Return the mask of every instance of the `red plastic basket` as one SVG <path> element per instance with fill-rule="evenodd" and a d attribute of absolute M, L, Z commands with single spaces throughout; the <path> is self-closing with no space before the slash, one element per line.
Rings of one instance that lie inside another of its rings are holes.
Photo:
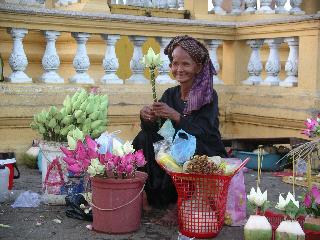
<path fill-rule="evenodd" d="M 184 235 L 188 237 L 205 238 L 209 238 L 217 236 L 223 226 L 226 207 L 228 188 L 232 177 L 242 169 L 249 160 L 247 158 L 231 176 L 217 175 L 194 174 L 184 173 L 168 172 L 172 178 L 178 194 L 178 213 L 179 231 Z"/>
<path fill-rule="evenodd" d="M 285 217 L 283 214 L 277 213 L 267 210 L 264 215 L 268 220 L 272 227 L 273 236 L 272 237 L 273 240 L 275 239 L 275 232 L 278 227 L 280 224 L 285 218 Z M 304 230 L 304 231 L 306 235 L 306 240 L 319 240 L 320 238 L 320 232 L 316 232 L 308 230 Z M 305 219 L 304 215 L 297 218 L 299 219 L 297 219 L 302 228 L 303 228 Z"/>

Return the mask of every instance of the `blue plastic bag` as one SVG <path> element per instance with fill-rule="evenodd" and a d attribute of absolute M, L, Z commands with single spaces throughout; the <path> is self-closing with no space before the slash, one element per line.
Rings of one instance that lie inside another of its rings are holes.
<path fill-rule="evenodd" d="M 178 164 L 183 164 L 187 161 L 194 155 L 196 147 L 196 138 L 192 135 L 189 134 L 183 130 L 179 130 L 176 135 L 173 141 L 173 143 L 170 150 L 170 154 L 173 158 Z"/>

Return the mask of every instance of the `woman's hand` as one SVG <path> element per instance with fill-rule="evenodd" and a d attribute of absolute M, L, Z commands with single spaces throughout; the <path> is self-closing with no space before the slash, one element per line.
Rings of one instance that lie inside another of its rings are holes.
<path fill-rule="evenodd" d="M 174 109 L 170 107 L 165 103 L 159 102 L 154 102 L 152 106 L 153 111 L 156 117 L 159 117 L 172 120 L 178 123 L 180 120 L 180 113 L 178 112 Z"/>
<path fill-rule="evenodd" d="M 140 114 L 141 118 L 145 121 L 153 122 L 158 118 L 156 117 L 151 105 L 149 106 L 145 106 L 140 110 Z"/>

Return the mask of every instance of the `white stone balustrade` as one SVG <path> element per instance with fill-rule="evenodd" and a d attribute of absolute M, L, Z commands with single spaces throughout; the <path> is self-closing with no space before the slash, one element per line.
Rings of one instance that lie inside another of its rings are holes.
<path fill-rule="evenodd" d="M 279 74 L 281 70 L 281 65 L 279 53 L 279 48 L 284 39 L 281 38 L 278 38 L 274 39 L 269 39 L 265 40 L 265 43 L 268 44 L 270 51 L 268 59 L 265 68 L 266 74 L 267 72 L 267 78 L 260 84 L 264 85 L 273 86 L 279 85 L 280 80 L 279 78 Z"/>
<path fill-rule="evenodd" d="M 286 38 L 285 37 L 284 42 L 288 44 L 290 50 L 289 51 L 289 55 L 285 65 L 285 70 L 287 74 L 287 78 L 284 81 L 280 82 L 280 86 L 289 87 L 297 86 L 298 84 L 298 69 L 299 49 L 299 41 L 297 37 L 293 37 L 291 38 Z"/>
<path fill-rule="evenodd" d="M 210 57 L 211 60 L 215 69 L 216 73 L 217 74 L 213 76 L 213 83 L 214 85 L 219 84 L 223 84 L 223 81 L 219 79 L 218 75 L 220 71 L 220 65 L 218 61 L 217 52 L 218 47 L 224 42 L 221 40 L 206 40 L 206 44 L 207 44 Z"/>
<path fill-rule="evenodd" d="M 159 69 L 159 74 L 157 78 L 156 77 L 156 82 L 159 84 L 171 84 L 175 83 L 175 81 L 171 79 L 170 74 L 169 76 L 170 71 L 170 67 L 169 66 L 170 62 L 167 55 L 164 54 L 164 50 L 166 46 L 170 43 L 171 39 L 172 38 L 161 37 L 157 37 L 156 39 L 160 46 L 160 55 L 162 62 L 162 64 L 160 68 Z"/>
<path fill-rule="evenodd" d="M 59 0 L 54 4 L 57 6 L 65 6 L 76 3 L 80 2 L 77 0 Z"/>
<path fill-rule="evenodd" d="M 72 35 L 75 39 L 77 43 L 77 51 L 75 57 L 73 61 L 73 65 L 75 69 L 76 73 L 73 77 L 70 78 L 70 82 L 84 84 L 90 84 L 94 83 L 94 81 L 89 75 L 87 72 L 90 66 L 90 62 L 89 58 L 87 54 L 86 45 L 86 43 L 90 36 L 91 35 L 87 33 L 73 32 Z"/>
<path fill-rule="evenodd" d="M 305 12 L 301 10 L 301 6 L 304 0 L 274 0 L 275 6 L 274 10 L 272 7 L 273 0 L 260 0 L 260 5 L 258 8 L 258 0 L 231 0 L 231 11 L 229 14 L 233 15 L 246 14 L 287 14 L 289 13 L 294 15 L 305 14 Z M 223 15 L 227 14 L 225 10 L 221 7 L 225 0 L 212 0 L 213 10 L 210 12 L 219 15 Z M 290 3 L 291 9 L 289 10 L 285 8 L 286 3 Z M 245 3 L 245 7 L 243 10 L 242 5 L 243 1 Z"/>
<path fill-rule="evenodd" d="M 299 41 L 298 37 L 286 37 L 288 38 L 262 39 L 255 39 L 247 40 L 247 43 L 252 49 L 247 67 L 249 77 L 241 82 L 245 85 L 262 85 L 288 87 L 294 87 L 298 86 L 298 70 L 299 48 Z M 110 84 L 123 84 L 124 80 L 119 78 L 116 73 L 120 67 L 115 49 L 117 41 L 120 39 L 120 35 L 114 34 L 101 34 L 102 39 L 105 41 L 106 49 L 103 56 L 102 65 L 104 73 L 100 80 L 98 79 L 93 80 L 88 74 L 88 70 L 90 66 L 90 60 L 87 51 L 87 41 L 92 34 L 87 33 L 72 32 L 71 35 L 76 40 L 77 48 L 73 62 L 73 67 L 77 73 L 69 79 L 71 83 L 80 84 L 91 84 L 95 83 Z M 11 35 L 13 40 L 13 46 L 12 51 L 8 60 L 13 73 L 4 79 L 12 83 L 29 83 L 33 80 L 25 74 L 25 70 L 28 64 L 27 56 L 24 51 L 23 39 L 29 31 L 25 29 L 9 28 L 8 31 Z M 56 42 L 61 33 L 59 31 L 43 31 L 46 46 L 42 60 L 42 66 L 45 72 L 40 76 L 35 76 L 42 82 L 47 84 L 64 83 L 64 80 L 58 73 L 60 65 L 60 59 L 56 49 Z M 149 80 L 144 75 L 145 69 L 141 61 L 143 56 L 142 47 L 147 39 L 145 36 L 128 36 L 134 47 L 130 64 L 132 76 L 124 82 L 130 84 L 149 84 Z M 160 46 L 160 54 L 163 62 L 159 70 L 159 74 L 156 80 L 157 84 L 176 84 L 175 80 L 171 79 L 170 74 L 169 59 L 164 53 L 164 49 L 172 39 L 167 37 L 154 37 Z M 206 44 L 214 67 L 217 73 L 212 80 L 214 85 L 225 83 L 217 75 L 221 72 L 220 67 L 217 50 L 222 44 L 224 40 L 210 39 L 203 40 Z M 286 71 L 286 78 L 281 81 L 279 77 L 281 72 L 281 64 L 279 51 L 279 47 L 284 41 L 289 51 L 285 66 L 281 75 Z M 265 65 L 265 72 L 267 76 L 264 81 L 261 77 L 263 69 L 263 65 L 260 55 L 261 48 L 265 42 L 268 48 L 263 48 L 263 51 L 269 51 L 268 58 Z"/>
<path fill-rule="evenodd" d="M 27 56 L 26 56 L 23 45 L 23 39 L 28 32 L 28 30 L 26 29 L 14 28 L 9 28 L 8 31 L 10 34 L 13 40 L 13 46 L 12 51 L 9 58 L 9 64 L 12 70 L 12 72 L 6 79 L 6 81 L 14 83 L 28 83 L 32 82 L 32 79 L 24 72 L 28 64 Z"/>
<path fill-rule="evenodd" d="M 115 46 L 116 42 L 120 39 L 120 35 L 109 35 L 103 34 L 102 37 L 104 40 L 106 44 L 106 49 L 105 56 L 103 60 L 103 65 L 102 63 L 105 73 L 106 74 L 102 77 L 101 82 L 107 84 L 123 84 L 123 80 L 122 80 L 117 76 L 116 72 L 119 68 L 119 64 L 118 59 L 116 55 Z"/>
<path fill-rule="evenodd" d="M 247 43 L 251 48 L 252 50 L 247 69 L 249 74 L 249 76 L 244 82 L 243 80 L 243 84 L 248 85 L 258 85 L 262 82 L 261 73 L 263 69 L 263 67 L 260 55 L 260 49 L 264 42 L 264 40 L 262 39 L 257 39 L 253 40 L 248 40 Z"/>
<path fill-rule="evenodd" d="M 241 4 L 241 0 L 232 0 L 231 4 L 232 8 L 231 13 L 233 15 L 240 15 L 242 13 Z"/>
<path fill-rule="evenodd" d="M 117 4 L 133 6 L 149 8 L 149 7 L 158 8 L 166 8 L 173 9 L 184 10 L 184 0 L 125 0 L 127 1 L 121 0 L 112 0 L 111 3 L 113 4 Z"/>
<path fill-rule="evenodd" d="M 245 13 L 254 14 L 256 12 L 257 8 L 257 1 L 255 0 L 245 0 L 245 8 L 246 8 L 244 12 Z"/>
<path fill-rule="evenodd" d="M 301 8 L 300 7 L 303 1 L 304 0 L 290 0 L 290 4 L 292 8 L 290 10 L 290 14 L 296 15 L 305 14 L 305 12 L 301 10 Z"/>
<path fill-rule="evenodd" d="M 275 13 L 280 14 L 284 14 L 289 13 L 288 10 L 284 9 L 286 8 L 284 7 L 287 1 L 288 0 L 275 0 L 276 7 L 275 9 Z"/>
<path fill-rule="evenodd" d="M 42 59 L 42 64 L 43 68 L 45 71 L 41 77 L 40 76 L 40 81 L 46 83 L 63 83 L 64 79 L 60 77 L 58 73 L 56 72 L 59 68 L 60 64 L 60 60 L 56 50 L 56 46 L 55 45 L 56 39 L 60 36 L 60 32 L 54 31 L 43 31 L 44 35 L 47 41 L 47 43 L 44 55 Z"/>
<path fill-rule="evenodd" d="M 214 13 L 218 15 L 225 15 L 226 13 L 226 11 L 221 7 L 224 0 L 212 0 L 212 3 L 214 7 L 212 11 Z"/>
<path fill-rule="evenodd" d="M 130 67 L 132 71 L 132 75 L 128 80 L 127 78 L 126 83 L 143 84 L 145 84 L 149 82 L 149 80 L 145 78 L 144 73 L 144 69 L 145 69 L 141 61 L 143 57 L 142 46 L 146 40 L 146 37 L 142 36 L 130 36 L 129 38 L 133 43 L 134 47 L 133 56 L 130 62 Z"/>

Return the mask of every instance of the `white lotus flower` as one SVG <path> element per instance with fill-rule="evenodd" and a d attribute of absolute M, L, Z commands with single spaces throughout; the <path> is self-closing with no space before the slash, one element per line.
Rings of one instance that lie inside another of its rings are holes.
<path fill-rule="evenodd" d="M 136 150 L 133 148 L 133 146 L 130 141 L 126 141 L 124 145 L 123 144 L 123 148 L 124 154 L 126 154 L 132 153 Z"/>
<path fill-rule="evenodd" d="M 105 166 L 103 164 L 102 165 L 98 159 L 92 159 L 91 162 L 90 166 L 89 166 L 87 171 L 92 177 L 98 175 L 103 175 L 105 171 Z"/>
<path fill-rule="evenodd" d="M 288 192 L 286 199 L 284 199 L 280 193 L 279 198 L 279 200 L 276 206 L 275 207 L 280 210 L 283 211 L 284 211 L 287 205 L 289 204 L 290 200 L 294 203 L 297 208 L 299 208 L 299 201 L 296 201 L 294 197 L 291 193 L 292 192 Z"/>
<path fill-rule="evenodd" d="M 118 139 L 113 138 L 113 154 L 121 157 L 124 155 L 123 146 L 120 141 L 116 140 Z"/>
<path fill-rule="evenodd" d="M 159 67 L 161 65 L 161 61 L 160 54 L 155 54 L 154 50 L 150 47 L 148 50 L 147 54 L 143 56 L 142 63 L 145 67 L 152 68 Z"/>
<path fill-rule="evenodd" d="M 254 188 L 251 188 L 250 193 L 251 194 L 247 195 L 248 201 L 252 204 L 256 205 L 257 207 L 261 207 L 267 200 L 267 189 L 262 195 L 262 193 L 259 187 L 258 187 L 256 192 Z"/>
<path fill-rule="evenodd" d="M 87 174 L 88 172 L 90 176 L 93 177 L 97 175 L 96 171 L 94 167 L 90 165 L 87 170 Z"/>
<path fill-rule="evenodd" d="M 281 194 L 279 196 L 279 200 L 276 206 L 274 207 L 282 211 L 284 211 L 287 204 L 286 200 L 283 198 Z"/>

